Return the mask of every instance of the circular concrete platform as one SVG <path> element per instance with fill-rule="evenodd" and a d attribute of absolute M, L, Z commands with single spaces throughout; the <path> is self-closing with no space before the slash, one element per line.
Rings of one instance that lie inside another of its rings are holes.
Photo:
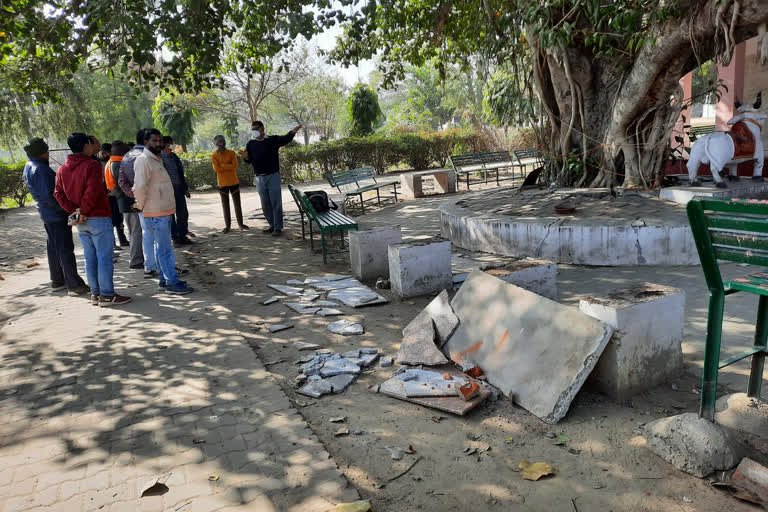
<path fill-rule="evenodd" d="M 445 202 L 441 207 L 441 233 L 458 247 L 508 256 L 543 258 L 557 262 L 601 266 L 640 265 L 699 265 L 699 259 L 689 226 L 684 206 L 649 195 L 627 192 L 615 198 L 606 190 L 572 189 L 523 191 L 515 187 L 504 187 L 489 191 L 482 191 L 455 201 Z M 564 204 L 576 208 L 572 214 L 561 215 L 555 212 L 555 206 Z"/>

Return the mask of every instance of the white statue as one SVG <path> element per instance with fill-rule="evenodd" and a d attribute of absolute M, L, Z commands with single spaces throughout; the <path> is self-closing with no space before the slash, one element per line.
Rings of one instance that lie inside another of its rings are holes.
<path fill-rule="evenodd" d="M 761 105 L 761 93 L 758 93 L 756 101 L 753 105 L 740 105 L 737 100 L 736 104 L 739 114 L 728 120 L 731 130 L 727 132 L 715 132 L 703 136 L 695 141 L 690 151 L 690 157 L 687 164 L 690 186 L 698 186 L 702 184 L 696 179 L 700 164 L 709 164 L 717 188 L 727 188 L 727 184 L 722 179 L 720 173 L 724 167 L 728 167 L 729 171 L 728 179 L 733 181 L 738 180 L 737 171 L 738 164 L 745 161 L 755 160 L 752 181 L 763 181 L 762 172 L 765 157 L 761 134 L 768 115 L 757 112 Z"/>

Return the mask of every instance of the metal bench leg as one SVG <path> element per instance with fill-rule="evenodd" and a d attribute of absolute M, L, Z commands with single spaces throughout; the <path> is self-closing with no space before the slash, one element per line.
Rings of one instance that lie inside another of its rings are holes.
<path fill-rule="evenodd" d="M 754 347 L 766 347 L 766 341 L 768 338 L 768 296 L 760 295 L 758 309 L 758 313 L 754 343 Z M 761 386 L 763 377 L 763 372 L 765 352 L 760 352 L 752 355 L 752 361 L 748 389 L 748 396 L 756 398 L 760 397 Z"/>
<path fill-rule="evenodd" d="M 302 240 L 305 240 L 305 230 L 304 219 L 304 215 L 303 211 L 300 210 L 301 221 L 302 235 Z"/>
<path fill-rule="evenodd" d="M 376 191 L 377 195 L 377 204 L 379 205 L 381 204 L 380 195 L 380 191 L 377 187 Z"/>
<path fill-rule="evenodd" d="M 325 264 L 327 264 L 327 259 L 326 252 L 327 254 L 325 236 L 325 231 L 321 229 L 322 250 L 323 262 Z"/>
<path fill-rule="evenodd" d="M 314 247 L 313 243 L 314 241 L 313 236 L 312 219 L 308 216 L 308 220 L 310 235 L 310 239 L 311 251 L 314 255 Z"/>
<path fill-rule="evenodd" d="M 497 169 L 496 172 L 496 178 L 497 186 L 501 185 L 500 184 L 499 175 L 499 169 Z"/>
<path fill-rule="evenodd" d="M 393 187 L 395 203 L 397 203 L 398 199 L 397 198 L 397 183 L 396 183 L 392 185 L 394 186 Z"/>
<path fill-rule="evenodd" d="M 467 178 L 467 189 L 469 192 L 470 188 L 470 173 L 468 173 L 466 174 Z"/>
<path fill-rule="evenodd" d="M 359 194 L 359 195 L 361 206 L 361 214 L 364 215 L 364 202 L 363 193 Z"/>
<path fill-rule="evenodd" d="M 700 410 L 699 416 L 714 422 L 717 382 L 718 376 L 724 302 L 725 295 L 723 291 L 713 291 L 710 296 L 708 313 L 707 332 L 702 383 Z"/>

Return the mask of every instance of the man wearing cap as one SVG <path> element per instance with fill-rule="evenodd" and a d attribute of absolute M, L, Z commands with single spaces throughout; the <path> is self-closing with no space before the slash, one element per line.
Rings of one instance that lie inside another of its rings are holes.
<path fill-rule="evenodd" d="M 66 290 L 71 297 L 90 294 L 90 289 L 79 275 L 77 270 L 71 226 L 67 222 L 67 213 L 53 197 L 56 174 L 49 165 L 48 145 L 39 136 L 30 139 L 24 147 L 28 160 L 23 172 L 23 178 L 35 202 L 46 231 L 47 254 L 51 281 L 51 290 L 55 292 Z"/>

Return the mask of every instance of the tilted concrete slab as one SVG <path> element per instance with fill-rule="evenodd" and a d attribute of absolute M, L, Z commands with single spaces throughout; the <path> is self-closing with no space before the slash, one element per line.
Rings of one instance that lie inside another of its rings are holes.
<path fill-rule="evenodd" d="M 451 306 L 447 291 L 443 289 L 418 316 L 413 319 L 403 331 L 404 338 L 419 336 L 419 332 L 423 330 L 425 319 L 430 318 L 433 320 L 436 337 L 435 341 L 438 347 L 442 347 L 458 326 L 460 320 L 456 316 Z"/>
<path fill-rule="evenodd" d="M 547 423 L 555 423 L 565 416 L 572 401 L 603 352 L 613 332 L 611 327 L 572 308 L 552 301 L 480 271 L 473 271 L 452 301 L 452 306 L 461 323 L 444 347 L 455 362 L 473 361 L 483 370 L 489 382 L 511 397 L 514 401 Z"/>

